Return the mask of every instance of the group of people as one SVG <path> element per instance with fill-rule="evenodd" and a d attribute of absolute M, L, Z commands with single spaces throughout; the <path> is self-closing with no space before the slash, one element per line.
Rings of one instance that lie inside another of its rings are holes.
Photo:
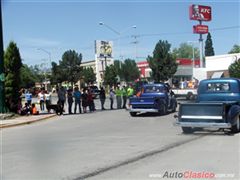
<path fill-rule="evenodd" d="M 78 87 L 75 87 L 73 91 L 70 87 L 67 91 L 63 88 L 65 87 L 62 87 L 57 91 L 58 95 L 58 101 L 62 104 L 63 108 L 66 101 L 67 101 L 68 105 L 68 113 L 72 115 L 72 107 L 74 102 L 74 109 L 75 115 L 77 111 L 77 107 L 79 109 L 79 113 L 83 113 L 82 112 L 81 108 L 85 114 L 87 111 L 87 107 L 89 107 L 89 111 L 92 112 L 96 110 L 93 95 L 91 89 L 92 88 L 83 88 L 81 92 Z M 126 108 L 127 108 L 127 99 L 132 96 L 133 96 L 134 91 L 132 87 L 131 86 L 127 88 L 125 85 L 121 89 L 120 86 L 116 86 L 118 87 L 113 87 L 111 88 L 109 93 L 110 105 L 110 110 L 114 109 L 113 107 L 115 99 L 117 104 L 117 109 Z M 99 91 L 99 97 L 101 105 L 101 110 L 105 110 L 106 92 L 105 90 L 102 86 Z"/>
<path fill-rule="evenodd" d="M 39 114 L 39 112 L 36 107 L 35 103 L 32 103 L 32 95 L 28 89 L 26 93 L 25 92 L 25 97 L 26 103 L 25 103 L 23 107 L 22 105 L 22 98 L 19 98 L 18 101 L 18 114 L 23 115 L 30 115 L 28 114 L 37 115 Z"/>
<path fill-rule="evenodd" d="M 70 88 L 67 90 L 66 91 L 64 87 L 62 87 L 58 90 L 57 91 L 58 97 L 58 101 L 64 109 L 64 105 L 67 100 L 68 106 L 68 113 L 73 115 L 72 108 L 74 102 L 74 114 L 78 113 L 77 112 L 77 109 L 78 107 L 79 113 L 82 113 L 82 109 L 83 109 L 83 113 L 86 113 L 87 111 L 87 107 L 89 107 L 89 111 L 91 112 L 95 111 L 95 106 L 93 98 L 93 95 L 90 88 L 84 88 L 82 89 L 84 90 L 80 91 L 77 85 L 74 89 Z"/>
<path fill-rule="evenodd" d="M 37 108 L 35 103 L 32 103 L 32 92 L 31 94 L 30 90 L 25 90 L 21 93 L 24 93 L 25 97 L 25 103 L 23 107 L 22 104 L 22 98 L 20 97 L 18 101 L 18 114 L 23 115 L 27 115 L 31 114 L 34 115 L 38 115 L 39 113 L 38 109 Z M 47 109 L 49 113 L 50 111 L 50 109 L 48 109 L 48 105 L 51 104 L 51 94 L 43 89 L 38 93 L 38 101 L 40 105 L 40 110 L 43 111 L 44 111 L 45 107 L 45 105 Z"/>
<path fill-rule="evenodd" d="M 94 100 L 94 96 L 90 87 L 87 87 L 80 90 L 78 86 L 66 90 L 63 86 L 56 90 L 58 99 L 57 102 L 61 107 L 64 112 L 64 106 L 67 102 L 68 106 L 68 114 L 76 114 L 78 109 L 78 113 L 86 113 L 89 107 L 89 112 L 93 112 L 96 110 Z M 130 85 L 128 88 L 125 86 L 120 87 L 119 85 L 110 89 L 109 95 L 110 105 L 109 109 L 114 109 L 115 98 L 116 100 L 116 108 L 119 109 L 123 108 L 127 108 L 127 99 L 133 95 L 134 91 Z M 25 93 L 25 104 L 22 108 L 22 103 L 19 99 L 19 114 L 23 115 L 32 114 L 40 114 L 36 107 L 35 103 L 32 103 L 32 95 L 29 89 Z M 43 112 L 46 110 L 50 113 L 50 108 L 52 104 L 52 94 L 47 91 L 43 89 L 37 94 L 38 102 L 40 106 L 40 111 Z M 105 110 L 106 92 L 102 86 L 98 92 L 101 105 L 101 110 Z"/>
<path fill-rule="evenodd" d="M 179 85 L 181 89 L 184 89 L 189 88 L 193 89 L 196 88 L 194 89 L 198 88 L 199 80 L 195 78 L 193 78 L 193 79 L 188 81 L 186 80 L 180 82 Z"/>
<path fill-rule="evenodd" d="M 116 96 L 117 109 L 126 108 L 127 108 L 127 100 L 128 98 L 133 96 L 134 92 L 133 88 L 130 85 L 128 88 L 125 86 L 122 87 L 122 88 L 118 85 L 115 89 L 114 91 L 114 88 L 111 88 L 110 91 L 110 95 L 109 93 L 110 101 L 110 109 L 113 109 L 113 107 L 115 96 Z"/>

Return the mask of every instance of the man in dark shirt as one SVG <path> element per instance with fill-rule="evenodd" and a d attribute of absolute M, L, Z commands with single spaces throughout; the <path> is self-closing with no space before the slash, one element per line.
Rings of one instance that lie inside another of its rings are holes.
<path fill-rule="evenodd" d="M 101 104 L 101 109 L 104 110 L 105 110 L 104 105 L 106 97 L 105 91 L 103 87 L 101 87 L 99 95 Z"/>

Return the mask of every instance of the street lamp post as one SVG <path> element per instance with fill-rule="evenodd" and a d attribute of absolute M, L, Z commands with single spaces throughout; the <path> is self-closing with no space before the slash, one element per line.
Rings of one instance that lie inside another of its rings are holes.
<path fill-rule="evenodd" d="M 48 54 L 49 58 L 49 64 L 50 62 L 49 67 L 51 67 L 51 53 L 48 51 L 42 48 L 40 48 L 36 49 L 44 52 Z"/>
<path fill-rule="evenodd" d="M 36 49 L 44 52 L 48 54 L 49 58 L 49 64 L 50 62 L 49 66 L 49 70 L 51 67 L 51 53 L 48 51 L 42 48 L 40 48 Z M 45 80 L 45 89 L 48 89 L 47 82 L 47 77 L 46 79 L 47 71 L 47 66 L 44 72 Z M 46 64 L 47 64 L 47 63 L 46 62 Z"/>
<path fill-rule="evenodd" d="M 194 43 L 199 43 L 196 41 L 188 41 L 188 43 L 192 45 L 192 66 L 194 70 L 195 64 L 195 54 L 194 47 Z"/>

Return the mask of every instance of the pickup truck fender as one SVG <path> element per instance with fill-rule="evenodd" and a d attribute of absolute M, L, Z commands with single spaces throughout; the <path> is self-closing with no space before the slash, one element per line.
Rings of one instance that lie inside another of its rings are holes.
<path fill-rule="evenodd" d="M 227 118 L 229 122 L 233 125 L 235 125 L 237 123 L 238 117 L 239 115 L 240 117 L 240 106 L 238 105 L 232 105 L 229 110 L 228 113 Z"/>

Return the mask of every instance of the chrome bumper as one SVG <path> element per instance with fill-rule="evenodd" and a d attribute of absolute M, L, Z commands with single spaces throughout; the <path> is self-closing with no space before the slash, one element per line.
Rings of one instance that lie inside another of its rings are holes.
<path fill-rule="evenodd" d="M 188 127 L 196 127 L 209 128 L 207 127 L 214 128 L 230 128 L 233 126 L 229 123 L 214 123 L 198 122 L 176 122 L 173 124 L 177 126 Z"/>
<path fill-rule="evenodd" d="M 151 112 L 155 113 L 160 112 L 156 109 L 144 109 L 136 108 L 132 108 L 128 111 L 133 112 L 144 113 Z"/>

